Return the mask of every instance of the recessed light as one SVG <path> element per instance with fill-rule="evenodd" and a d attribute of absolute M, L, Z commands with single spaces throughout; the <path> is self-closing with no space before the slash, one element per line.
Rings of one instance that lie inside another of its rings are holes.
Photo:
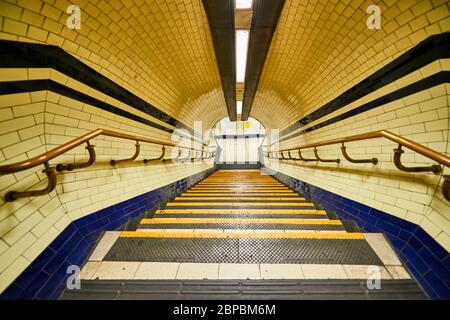
<path fill-rule="evenodd" d="M 236 9 L 248 9 L 252 7 L 252 0 L 236 0 L 235 7 L 236 5 Z"/>
<path fill-rule="evenodd" d="M 245 76 L 247 57 L 248 46 L 249 36 L 249 30 L 236 30 L 236 82 L 245 82 Z"/>
<path fill-rule="evenodd" d="M 242 101 L 236 101 L 236 110 L 238 115 L 242 114 Z"/>

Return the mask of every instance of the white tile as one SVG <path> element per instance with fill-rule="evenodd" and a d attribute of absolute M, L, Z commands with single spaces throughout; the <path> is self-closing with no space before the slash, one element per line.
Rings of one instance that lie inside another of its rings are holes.
<path fill-rule="evenodd" d="M 407 270 L 404 267 L 400 266 L 387 266 L 387 269 L 393 279 L 411 279 L 411 277 Z"/>
<path fill-rule="evenodd" d="M 84 266 L 81 271 L 80 274 L 80 278 L 86 280 L 93 279 L 94 276 L 99 267 L 100 267 L 101 263 L 100 261 L 88 261 Z"/>
<path fill-rule="evenodd" d="M 259 266 L 258 264 L 245 264 L 221 263 L 219 267 L 219 279 L 259 279 L 261 278 Z"/>
<path fill-rule="evenodd" d="M 402 264 L 390 245 L 385 238 L 383 234 L 379 233 L 365 233 L 364 235 L 367 241 L 372 248 L 381 260 L 385 265 L 396 265 L 401 266 Z"/>
<path fill-rule="evenodd" d="M 166 229 L 166 232 L 173 232 L 178 233 L 178 232 L 182 233 L 183 232 L 190 233 L 194 233 L 194 229 Z"/>
<path fill-rule="evenodd" d="M 179 263 L 154 262 L 142 262 L 139 267 L 134 276 L 134 279 L 175 279 L 179 267 Z"/>
<path fill-rule="evenodd" d="M 343 265 L 343 267 L 349 279 L 366 279 L 370 277 L 368 276 L 372 276 L 372 271 L 371 267 L 375 267 L 375 266 L 363 265 Z M 379 268 L 381 279 L 391 279 L 390 275 L 387 271 L 385 267 L 381 266 L 376 266 L 377 267 Z"/>
<path fill-rule="evenodd" d="M 318 264 L 302 264 L 301 266 L 305 279 L 347 279 L 347 275 L 342 265 Z"/>
<path fill-rule="evenodd" d="M 260 229 L 254 229 L 254 233 L 284 233 L 284 230 L 277 229 L 277 230 Z"/>
<path fill-rule="evenodd" d="M 219 268 L 219 264 L 215 263 L 180 263 L 176 277 L 176 279 L 217 279 L 218 275 Z"/>
<path fill-rule="evenodd" d="M 155 229 L 141 228 L 143 229 L 138 229 L 135 231 L 140 232 L 158 232 L 160 233 L 165 232 L 167 232 L 165 231 L 169 229 Z"/>
<path fill-rule="evenodd" d="M 250 229 L 224 229 L 224 233 L 254 233 L 254 230 Z"/>
<path fill-rule="evenodd" d="M 136 272 L 141 262 L 134 262 L 112 261 L 103 261 L 92 279 L 133 279 Z"/>
<path fill-rule="evenodd" d="M 107 231 L 103 236 L 97 245 L 93 252 L 89 258 L 89 261 L 102 261 L 105 256 L 107 253 L 111 248 L 118 238 L 120 234 L 120 231 Z"/>
<path fill-rule="evenodd" d="M 302 270 L 301 265 L 297 264 L 260 264 L 261 279 L 302 279 L 304 278 Z"/>
<path fill-rule="evenodd" d="M 225 231 L 222 229 L 194 229 L 194 233 L 222 233 Z"/>

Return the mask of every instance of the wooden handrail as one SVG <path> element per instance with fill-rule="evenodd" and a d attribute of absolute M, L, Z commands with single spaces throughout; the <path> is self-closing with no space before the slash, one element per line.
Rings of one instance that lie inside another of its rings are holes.
<path fill-rule="evenodd" d="M 339 144 L 347 142 L 366 140 L 376 138 L 385 138 L 390 140 L 410 149 L 446 166 L 450 168 L 450 157 L 444 154 L 419 144 L 413 141 L 395 134 L 389 131 L 385 130 L 377 131 L 354 135 L 341 138 L 333 139 L 320 142 L 307 144 L 302 146 L 288 149 L 280 150 L 280 152 L 297 150 L 335 144 Z M 264 146 L 267 148 L 268 146 Z"/>
<path fill-rule="evenodd" d="M 312 159 L 306 159 L 301 156 L 300 150 L 310 148 L 314 148 L 314 152 L 316 157 L 316 161 L 329 162 L 335 162 L 339 163 L 340 159 L 326 160 L 320 158 L 317 153 L 317 147 L 336 144 L 341 144 L 341 151 L 345 159 L 353 163 L 371 163 L 375 165 L 379 162 L 377 158 L 365 159 L 353 159 L 347 154 L 345 144 L 347 142 L 357 141 L 378 138 L 385 138 L 398 144 L 397 148 L 393 150 L 394 154 L 393 162 L 399 170 L 407 172 L 428 172 L 439 173 L 443 171 L 440 165 L 435 165 L 416 167 L 406 167 L 401 162 L 401 156 L 404 152 L 401 147 L 405 147 L 414 151 L 447 167 L 450 167 L 450 157 L 413 141 L 386 130 L 382 130 L 360 134 L 308 144 L 293 148 L 276 151 L 282 154 L 282 157 L 273 157 L 270 148 L 272 146 L 261 146 L 266 149 L 265 156 L 269 158 L 274 158 L 280 160 L 307 161 L 315 161 Z M 443 175 L 442 192 L 445 198 L 450 202 L 450 175 Z M 299 153 L 299 158 L 293 158 L 290 153 L 296 149 Z M 289 158 L 284 158 L 284 152 L 288 152 Z"/>
<path fill-rule="evenodd" d="M 193 149 L 196 154 L 200 151 L 201 157 L 195 159 L 210 159 L 211 157 L 203 157 L 204 146 L 202 143 L 202 148 L 198 149 L 187 146 L 178 145 L 173 143 L 119 132 L 106 129 L 97 129 L 72 140 L 51 150 L 30 159 L 7 165 L 0 166 L 0 175 L 14 173 L 44 164 L 45 168 L 43 171 L 47 176 L 48 183 L 46 188 L 38 190 L 22 191 L 10 191 L 5 194 L 5 202 L 13 201 L 19 198 L 45 195 L 53 191 L 57 183 L 57 178 L 56 171 L 60 172 L 68 170 L 69 171 L 81 168 L 85 168 L 91 165 L 95 162 L 96 156 L 94 146 L 89 141 L 101 135 L 125 139 L 135 141 L 135 154 L 130 158 L 118 160 L 111 160 L 109 164 L 114 165 L 121 162 L 130 161 L 134 161 L 139 156 L 140 148 L 140 142 L 161 145 L 163 151 L 161 156 L 155 159 L 143 159 L 144 163 L 155 160 L 164 161 L 165 147 L 176 147 L 179 151 L 178 156 L 174 159 L 169 159 L 172 161 L 180 160 L 178 158 L 182 149 L 188 149 L 190 154 Z M 86 148 L 89 152 L 89 159 L 86 163 L 66 164 L 59 164 L 55 167 L 50 167 L 49 160 L 50 160 L 85 143 L 87 144 Z"/>
<path fill-rule="evenodd" d="M 56 157 L 81 145 L 88 142 L 92 139 L 99 136 L 106 136 L 126 139 L 138 142 L 143 142 L 160 145 L 167 147 L 178 147 L 184 149 L 198 150 L 190 147 L 177 145 L 173 143 L 130 134 L 123 133 L 106 129 L 101 129 L 99 128 L 72 140 L 33 158 L 8 165 L 0 166 L 0 174 L 5 174 L 12 173 L 24 170 L 43 164 Z"/>

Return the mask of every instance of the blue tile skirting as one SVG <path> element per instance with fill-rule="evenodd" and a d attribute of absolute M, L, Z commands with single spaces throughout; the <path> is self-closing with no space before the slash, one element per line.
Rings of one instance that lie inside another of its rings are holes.
<path fill-rule="evenodd" d="M 348 199 L 278 172 L 272 176 L 305 196 L 309 200 L 322 205 L 325 209 L 335 211 L 340 218 L 355 221 L 361 229 L 367 232 L 377 232 L 384 233 L 391 242 L 400 258 L 428 294 L 433 299 L 450 299 L 450 260 L 449 253 L 419 226 L 381 211 Z M 268 168 L 263 168 L 264 171 L 269 172 Z"/>
<path fill-rule="evenodd" d="M 166 202 L 199 181 L 205 178 L 215 171 L 215 167 L 209 169 L 160 188 L 146 193 L 101 210 L 72 222 L 27 268 L 0 296 L 0 300 L 21 299 L 57 299 L 64 290 L 67 276 L 66 271 L 68 266 L 73 265 L 82 266 L 89 256 L 103 232 L 122 229 L 130 219 L 140 216 L 146 210 L 151 210 Z"/>

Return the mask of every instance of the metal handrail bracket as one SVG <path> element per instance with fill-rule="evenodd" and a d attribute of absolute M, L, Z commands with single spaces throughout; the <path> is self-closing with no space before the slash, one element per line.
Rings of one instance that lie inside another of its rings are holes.
<path fill-rule="evenodd" d="M 48 162 L 44 163 L 45 168 L 42 172 L 46 174 L 48 182 L 47 186 L 43 189 L 38 190 L 22 191 L 9 191 L 5 196 L 5 201 L 10 202 L 16 200 L 20 198 L 29 197 L 39 196 L 47 194 L 51 192 L 55 189 L 57 182 L 57 178 L 55 168 L 51 167 Z"/>
<path fill-rule="evenodd" d="M 164 145 L 162 147 L 162 151 L 160 156 L 156 158 L 150 159 L 143 159 L 143 161 L 144 163 L 148 163 L 154 161 L 159 161 L 163 160 L 166 152 L 166 149 Z"/>
<path fill-rule="evenodd" d="M 114 166 L 115 165 L 119 163 L 129 161 L 133 161 L 139 156 L 140 150 L 140 146 L 139 141 L 136 141 L 135 150 L 135 151 L 134 155 L 130 158 L 123 159 L 119 160 L 110 160 L 110 164 Z"/>
<path fill-rule="evenodd" d="M 79 164 L 78 163 L 74 164 L 59 164 L 55 167 L 57 172 L 61 172 L 67 170 L 67 171 L 71 171 L 75 169 L 85 168 L 90 166 L 94 163 L 96 159 L 95 146 L 90 144 L 90 140 L 86 142 L 87 145 L 85 149 L 87 149 L 89 154 L 89 158 L 87 162 Z"/>

